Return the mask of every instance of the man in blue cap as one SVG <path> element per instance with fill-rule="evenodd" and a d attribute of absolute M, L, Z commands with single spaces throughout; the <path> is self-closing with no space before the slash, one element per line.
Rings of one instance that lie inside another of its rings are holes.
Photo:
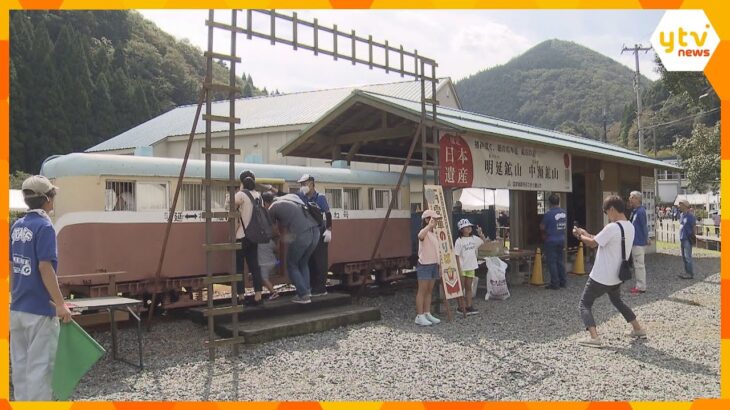
<path fill-rule="evenodd" d="M 328 268 L 328 244 L 331 239 L 332 215 L 325 195 L 318 193 L 315 188 L 315 182 L 314 177 L 309 174 L 305 174 L 297 181 L 301 184 L 300 191 L 300 196 L 305 203 L 314 203 L 323 214 L 324 217 L 321 235 L 317 246 L 309 261 L 311 293 L 312 297 L 327 295 L 326 285 Z"/>
<path fill-rule="evenodd" d="M 60 329 L 59 318 L 66 322 L 71 321 L 71 313 L 66 306 L 57 281 L 56 272 L 58 262 L 55 230 L 48 214 L 53 210 L 57 188 L 44 176 L 36 175 L 28 178 L 21 184 L 25 202 L 29 209 L 26 215 L 15 222 L 11 228 L 10 249 L 10 273 L 12 302 L 10 306 L 10 349 L 14 397 L 16 401 L 52 401 L 52 377 Z"/>

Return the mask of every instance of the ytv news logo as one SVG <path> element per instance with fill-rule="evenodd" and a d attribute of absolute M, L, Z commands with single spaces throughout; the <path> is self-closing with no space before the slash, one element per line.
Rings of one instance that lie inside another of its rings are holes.
<path fill-rule="evenodd" d="M 703 71 L 706 65 L 719 43 L 719 38 L 703 10 L 672 10 L 665 13 L 653 34 L 651 38 L 652 46 L 668 71 Z"/>

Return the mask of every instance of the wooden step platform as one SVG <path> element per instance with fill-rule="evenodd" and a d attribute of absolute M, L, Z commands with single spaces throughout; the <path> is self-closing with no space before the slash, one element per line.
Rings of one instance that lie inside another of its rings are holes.
<path fill-rule="evenodd" d="M 245 344 L 256 343 L 261 343 L 282 338 L 311 333 L 321 332 L 343 326 L 382 319 L 379 308 L 352 305 L 352 298 L 349 294 L 341 293 L 329 293 L 328 295 L 313 297 L 311 304 L 299 304 L 291 302 L 292 296 L 283 296 L 273 301 L 265 301 L 263 305 L 252 307 L 246 306 L 239 316 L 239 334 L 244 336 Z M 233 332 L 230 315 L 215 316 L 215 333 L 224 338 L 229 338 L 233 336 Z M 194 308 L 189 310 L 189 316 L 192 321 L 201 325 L 207 325 L 207 318 L 204 314 L 205 308 Z"/>

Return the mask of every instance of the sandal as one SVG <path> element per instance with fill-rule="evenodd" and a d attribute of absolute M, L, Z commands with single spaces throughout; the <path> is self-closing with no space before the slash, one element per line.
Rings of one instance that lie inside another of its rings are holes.
<path fill-rule="evenodd" d="M 268 299 L 270 300 L 274 300 L 278 298 L 279 298 L 280 294 L 278 292 L 274 292 L 270 294 Z"/>

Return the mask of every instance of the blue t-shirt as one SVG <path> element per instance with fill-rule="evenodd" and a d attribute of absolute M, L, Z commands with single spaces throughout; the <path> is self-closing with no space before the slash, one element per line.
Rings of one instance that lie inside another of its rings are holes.
<path fill-rule="evenodd" d="M 688 211 L 680 215 L 680 240 L 688 240 L 695 227 L 696 223 L 696 219 L 694 215 Z"/>
<path fill-rule="evenodd" d="M 12 297 L 11 310 L 45 316 L 55 317 L 55 309 L 49 302 L 51 298 L 42 280 L 38 262 L 45 261 L 51 261 L 55 271 L 58 262 L 57 255 L 56 234 L 51 221 L 37 213 L 31 211 L 24 217 L 15 222 L 11 230 L 10 253 L 10 260 L 12 264 Z"/>
<path fill-rule="evenodd" d="M 645 208 L 642 206 L 640 206 L 634 210 L 632 214 L 631 221 L 634 227 L 635 231 L 635 235 L 634 239 L 633 246 L 646 246 L 648 241 L 648 228 L 646 212 Z"/>
<path fill-rule="evenodd" d="M 545 229 L 546 235 L 545 243 L 563 243 L 564 241 L 567 223 L 567 218 L 565 210 L 559 207 L 555 207 L 547 211 L 542 219 L 542 223 Z"/>

